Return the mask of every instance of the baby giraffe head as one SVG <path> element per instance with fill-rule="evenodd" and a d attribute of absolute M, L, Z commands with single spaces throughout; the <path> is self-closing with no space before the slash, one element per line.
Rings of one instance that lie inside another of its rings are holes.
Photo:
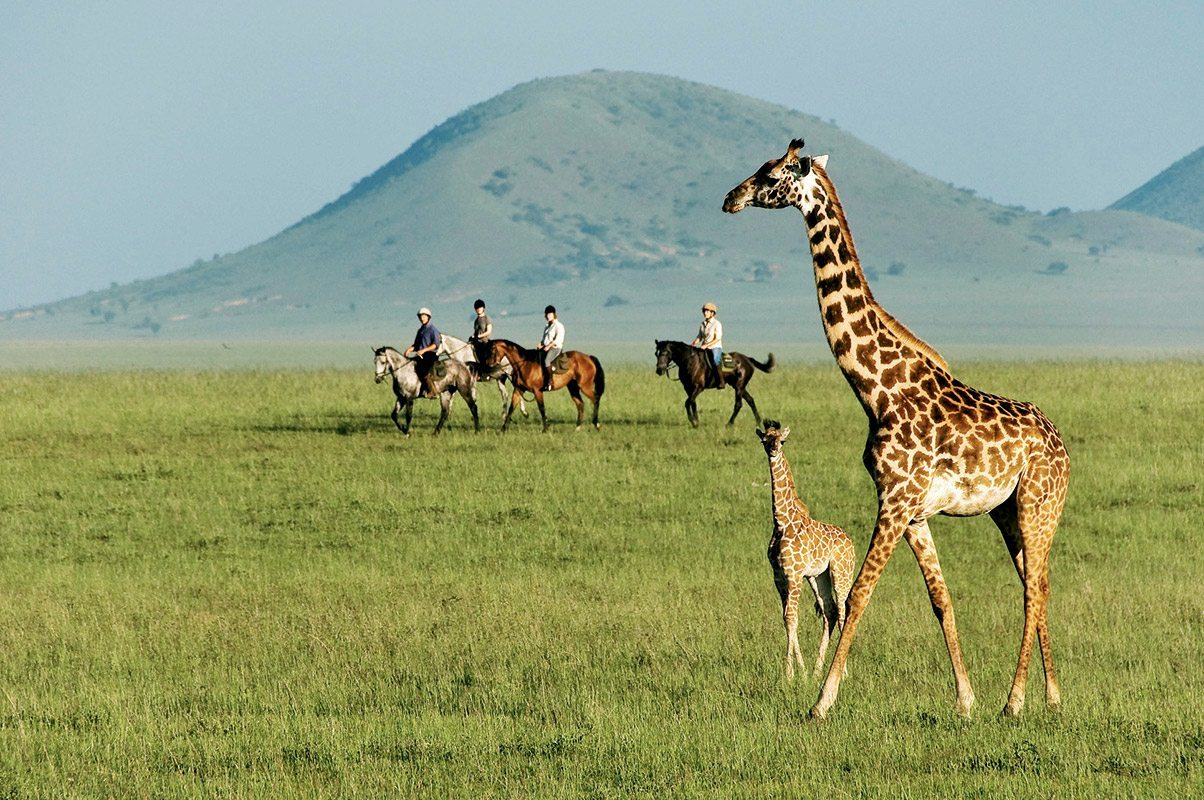
<path fill-rule="evenodd" d="M 763 424 L 765 430 L 757 430 L 757 434 L 768 456 L 772 457 L 781 452 L 781 447 L 789 435 L 790 427 L 780 427 L 780 423 L 774 420 L 766 419 Z"/>
<path fill-rule="evenodd" d="M 768 161 L 755 173 L 728 193 L 723 204 L 723 212 L 735 214 L 749 206 L 776 209 L 792 206 L 803 208 L 804 199 L 817 183 L 813 167 L 825 167 L 828 157 L 824 155 L 812 157 L 798 154 L 805 142 L 801 139 L 795 139 L 790 142 L 787 152 L 783 157 Z"/>

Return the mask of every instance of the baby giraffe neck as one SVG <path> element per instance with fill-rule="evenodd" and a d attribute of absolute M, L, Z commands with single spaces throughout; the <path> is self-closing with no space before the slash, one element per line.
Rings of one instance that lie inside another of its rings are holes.
<path fill-rule="evenodd" d="M 769 457 L 769 462 L 773 500 L 773 509 L 775 519 L 780 525 L 792 518 L 796 508 L 800 508 L 804 514 L 808 513 L 806 507 L 798 497 L 790 466 L 782 452 L 779 451 Z"/>

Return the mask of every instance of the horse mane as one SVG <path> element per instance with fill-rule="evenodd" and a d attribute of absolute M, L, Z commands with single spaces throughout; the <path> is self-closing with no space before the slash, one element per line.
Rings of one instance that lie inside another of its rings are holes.
<path fill-rule="evenodd" d="M 497 343 L 501 343 L 511 347 L 517 350 L 520 356 L 527 360 L 540 361 L 538 351 L 531 348 L 527 348 L 515 341 L 503 338 L 493 339 L 492 342 Z"/>
<path fill-rule="evenodd" d="M 870 304 L 888 330 L 904 343 L 926 357 L 947 374 L 950 368 L 944 358 L 933 348 L 913 333 L 904 325 L 883 308 L 874 298 L 868 282 L 861 276 L 866 301 Z M 823 167 L 812 161 L 812 169 L 823 185 L 832 207 L 836 214 L 838 225 L 843 233 L 850 257 L 855 261 L 860 272 L 860 262 L 842 205 L 837 194 L 833 183 Z"/>

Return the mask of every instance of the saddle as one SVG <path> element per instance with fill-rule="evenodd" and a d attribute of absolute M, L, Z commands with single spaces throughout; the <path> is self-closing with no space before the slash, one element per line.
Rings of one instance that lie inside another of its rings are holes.
<path fill-rule="evenodd" d="M 551 372 L 568 372 L 571 368 L 571 363 L 567 353 L 563 352 L 551 363 Z"/>
<path fill-rule="evenodd" d="M 730 373 L 736 369 L 736 363 L 731 354 L 725 352 L 721 356 L 719 365 L 713 369 L 712 373 L 715 377 L 716 383 L 716 388 L 723 389 L 726 385 L 726 378 Z"/>

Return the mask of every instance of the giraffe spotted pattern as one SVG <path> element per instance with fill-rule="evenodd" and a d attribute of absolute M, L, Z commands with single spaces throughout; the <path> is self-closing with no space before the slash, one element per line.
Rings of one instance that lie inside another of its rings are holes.
<path fill-rule="evenodd" d="M 787 643 L 785 666 L 787 679 L 793 677 L 795 660 L 800 667 L 804 666 L 797 636 L 799 598 L 804 581 L 810 584 L 815 599 L 817 615 L 822 619 L 821 636 L 814 670 L 816 677 L 821 676 L 830 637 L 845 624 L 847 599 L 854 578 L 855 554 L 852 540 L 841 528 L 813 519 L 806 506 L 798 496 L 789 464 L 781 449 L 791 430 L 772 420 L 765 420 L 765 431 L 757 432 L 768 457 L 771 476 L 773 531 L 768 550 L 768 556 L 782 604 Z"/>
<path fill-rule="evenodd" d="M 1001 532 L 1023 586 L 1024 620 L 1018 661 L 1004 714 L 1017 715 L 1023 706 L 1029 661 L 1035 640 L 1040 646 L 1048 706 L 1061 703 L 1047 619 L 1049 596 L 1049 552 L 1066 497 L 1070 460 L 1057 429 L 1035 405 L 992 395 L 968 386 L 954 378 L 943 358 L 875 302 L 860 264 L 845 215 L 826 168 L 828 156 L 801 156 L 802 140 L 793 140 L 784 156 L 770 161 L 726 195 L 723 210 L 734 214 L 749 206 L 773 209 L 795 207 L 803 214 L 810 249 L 821 321 L 834 358 L 867 416 L 869 428 L 863 460 L 877 488 L 879 512 L 867 554 L 850 593 L 845 626 L 812 716 L 823 717 L 834 703 L 857 625 L 879 578 L 900 539 L 906 540 L 919 564 L 949 652 L 956 685 L 956 710 L 968 717 L 974 698 L 960 649 L 952 605 L 927 520 L 935 515 L 966 516 L 989 513 Z"/>

